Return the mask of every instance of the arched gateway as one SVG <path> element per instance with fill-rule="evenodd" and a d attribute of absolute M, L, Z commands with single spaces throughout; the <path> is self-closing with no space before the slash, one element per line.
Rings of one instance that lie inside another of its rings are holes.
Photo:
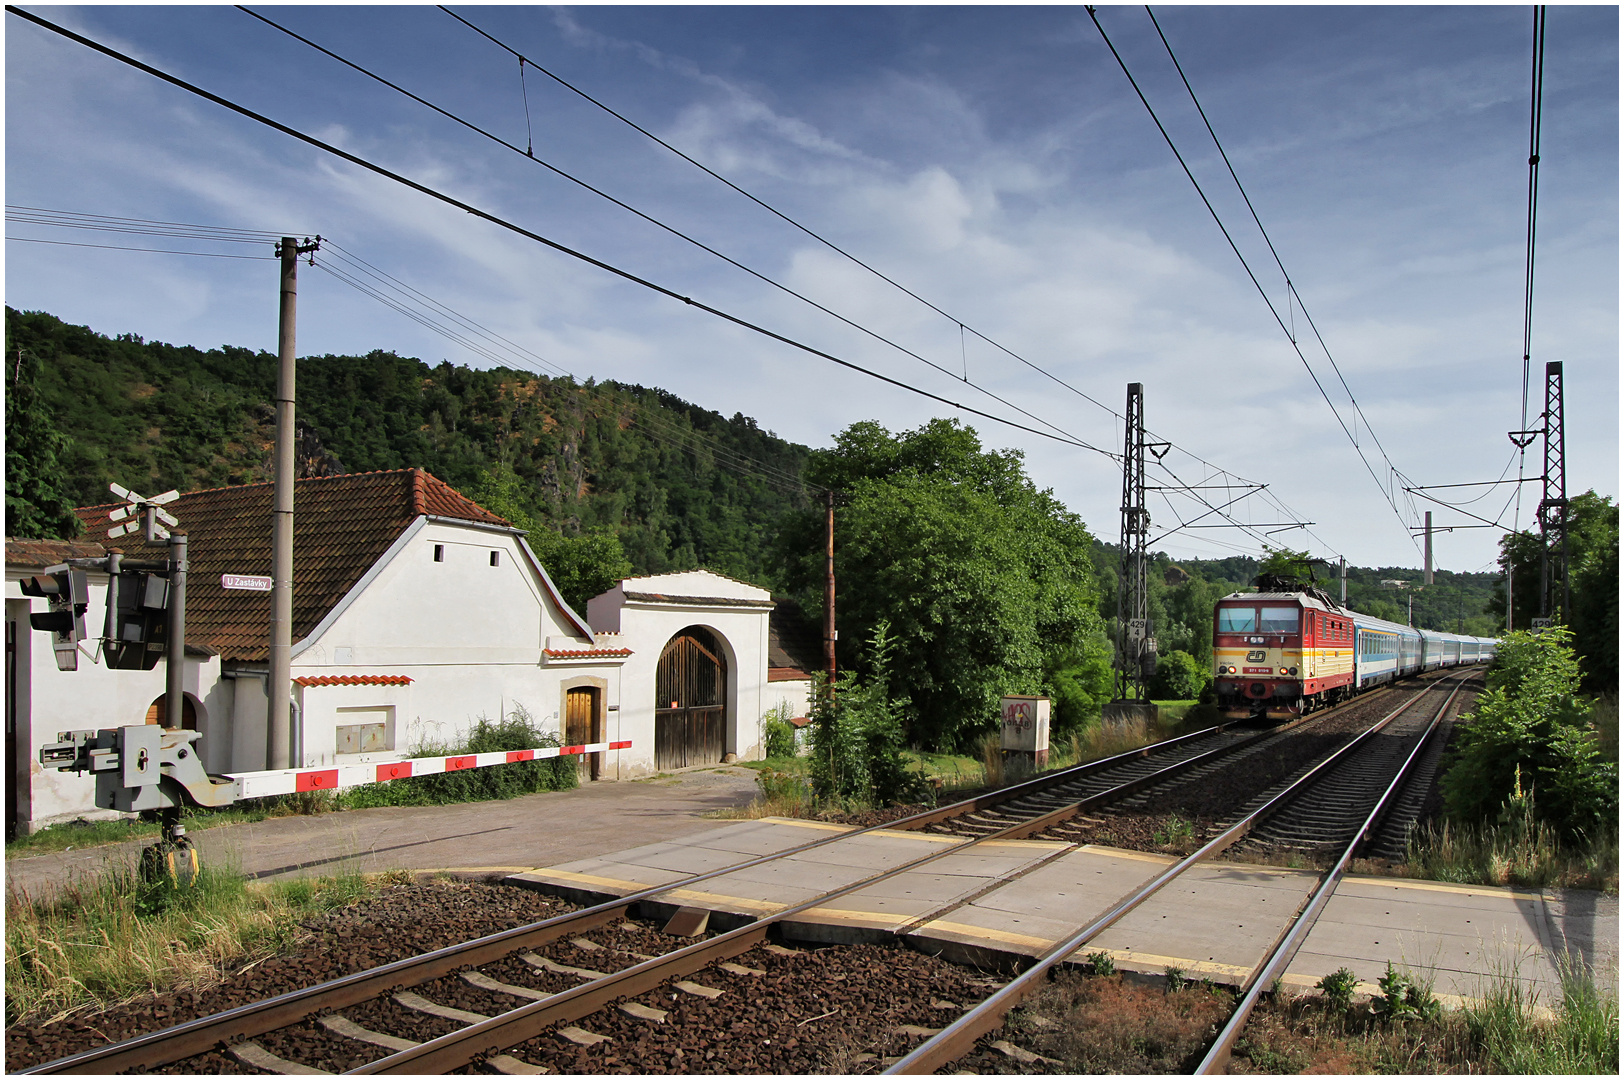
<path fill-rule="evenodd" d="M 658 662 L 655 684 L 655 765 L 660 770 L 720 762 L 725 752 L 728 671 L 724 651 L 712 632 L 701 626 L 688 626 L 677 633 L 666 643 Z"/>

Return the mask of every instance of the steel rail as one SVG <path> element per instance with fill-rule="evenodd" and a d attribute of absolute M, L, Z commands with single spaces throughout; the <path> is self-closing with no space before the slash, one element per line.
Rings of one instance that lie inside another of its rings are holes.
<path fill-rule="evenodd" d="M 1467 680 L 1463 675 L 1440 707 L 1335 864 L 1326 871 L 1313 894 L 1284 930 L 1276 945 L 1250 976 L 1240 1001 L 1195 1071 L 1195 1075 L 1213 1075 L 1227 1069 L 1234 1046 L 1262 992 L 1284 973 L 1342 880 L 1351 861 L 1376 827 Z"/>
<path fill-rule="evenodd" d="M 443 1073 L 503 1051 L 544 1032 L 550 1026 L 589 1015 L 611 1001 L 641 993 L 671 979 L 696 972 L 716 960 L 745 951 L 763 939 L 773 925 L 837 899 L 982 844 L 1011 838 L 1028 823 L 1022 821 L 986 835 L 970 837 L 760 918 L 741 927 L 499 1015 L 350 1070 L 347 1074 Z"/>
<path fill-rule="evenodd" d="M 999 1026 L 1008 1010 L 1038 990 L 1048 970 L 1096 937 L 1193 866 L 1221 852 L 1244 836 L 1254 825 L 1273 814 L 1327 771 L 1357 751 L 1366 742 L 1435 688 L 1431 684 L 1355 738 L 1319 762 L 1281 792 L 1179 862 L 1163 870 L 1071 936 L 1055 944 L 1020 975 L 886 1070 L 886 1074 L 929 1073 L 967 1053 L 979 1038 Z"/>
<path fill-rule="evenodd" d="M 532 948 L 609 921 L 626 913 L 634 904 L 672 891 L 882 829 L 916 829 L 948 817 L 984 809 L 1168 748 L 1221 733 L 1226 725 L 1217 726 L 1036 778 L 1026 782 L 892 822 L 823 837 L 801 845 L 653 887 L 579 910 L 269 998 L 21 1070 L 25 1074 L 84 1073 L 97 1074 L 164 1065 L 214 1048 L 224 1041 L 261 1034 L 293 1023 L 317 1010 L 341 1008 L 375 996 L 385 990 L 418 985 L 471 965 L 485 964 L 522 948 Z"/>

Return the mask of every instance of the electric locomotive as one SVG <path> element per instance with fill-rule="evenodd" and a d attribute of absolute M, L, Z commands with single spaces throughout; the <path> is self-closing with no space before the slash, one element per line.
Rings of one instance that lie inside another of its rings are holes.
<path fill-rule="evenodd" d="M 1226 717 L 1289 720 L 1335 703 L 1355 693 L 1423 671 L 1491 661 L 1497 640 L 1422 630 L 1351 612 L 1311 585 L 1294 590 L 1231 594 L 1218 601 L 1214 617 L 1214 685 L 1220 710 Z"/>

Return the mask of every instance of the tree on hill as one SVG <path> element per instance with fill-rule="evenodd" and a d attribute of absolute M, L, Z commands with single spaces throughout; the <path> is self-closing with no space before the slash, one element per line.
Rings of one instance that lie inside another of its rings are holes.
<path fill-rule="evenodd" d="M 890 692 L 907 702 L 908 737 L 916 746 L 966 747 L 996 723 L 1000 695 L 1039 692 L 1063 677 L 1068 690 L 1090 695 L 1099 688 L 1077 684 L 1094 678 L 1085 647 L 1092 637 L 1103 639 L 1096 609 L 1098 596 L 1089 560 L 1094 541 L 1079 518 L 1027 478 L 1019 451 L 984 451 L 974 430 L 948 420 L 934 420 L 915 430 L 893 434 L 873 421 L 854 424 L 838 436 L 832 450 L 812 452 L 808 480 L 841 493 L 835 516 L 835 553 L 842 665 L 863 664 L 857 647 L 884 621 L 898 644 L 890 662 Z M 784 530 L 785 575 L 815 611 L 823 577 L 823 515 L 803 512 Z"/>
<path fill-rule="evenodd" d="M 32 354 L 18 346 L 11 384 L 5 396 L 6 535 L 31 539 L 74 539 L 81 528 L 70 500 L 67 465 L 71 442 L 58 428 L 51 412 L 35 389 L 39 363 Z"/>

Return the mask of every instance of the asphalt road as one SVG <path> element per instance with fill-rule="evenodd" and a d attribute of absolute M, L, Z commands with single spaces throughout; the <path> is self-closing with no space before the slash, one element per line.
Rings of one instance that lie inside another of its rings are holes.
<path fill-rule="evenodd" d="M 547 792 L 513 799 L 434 807 L 385 807 L 215 827 L 191 834 L 205 863 L 228 866 L 256 880 L 397 869 L 444 870 L 466 875 L 503 874 L 551 865 L 705 831 L 726 823 L 700 816 L 710 811 L 747 805 L 756 794 L 755 771 L 737 767 L 695 768 L 640 781 L 591 783 L 567 792 Z M 32 895 L 117 864 L 132 866 L 148 840 L 6 860 L 7 886 Z"/>

